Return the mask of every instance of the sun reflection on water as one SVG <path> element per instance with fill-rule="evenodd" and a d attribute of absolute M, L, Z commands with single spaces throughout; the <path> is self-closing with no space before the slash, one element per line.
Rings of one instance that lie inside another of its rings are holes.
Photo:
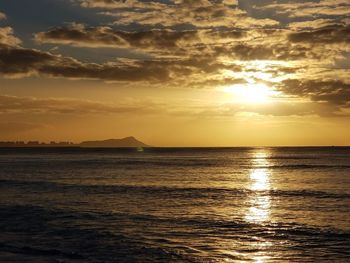
<path fill-rule="evenodd" d="M 271 198 L 268 191 L 271 189 L 271 173 L 269 169 L 269 158 L 268 160 L 269 153 L 265 150 L 261 150 L 253 154 L 252 164 L 252 168 L 249 174 L 249 183 L 248 188 L 252 191 L 248 203 L 249 207 L 246 213 L 245 218 L 246 221 L 251 223 L 262 224 L 270 220 L 271 204 Z M 253 262 L 257 262 L 261 263 L 266 262 L 267 257 L 264 253 L 264 247 L 271 245 L 269 242 L 263 242 L 265 241 L 255 244 L 263 250 L 258 253 L 252 258 Z"/>
<path fill-rule="evenodd" d="M 270 186 L 268 170 L 266 169 L 254 169 L 250 174 L 250 183 L 251 181 L 250 189 L 254 191 L 260 191 L 269 190 Z"/>
<path fill-rule="evenodd" d="M 250 206 L 246 215 L 246 220 L 253 223 L 262 222 L 268 220 L 270 216 L 270 211 L 271 201 L 269 196 L 266 191 L 270 190 L 270 173 L 267 167 L 269 166 L 268 158 L 268 152 L 264 151 L 259 151 L 254 154 L 253 161 L 253 166 L 251 171 L 249 175 L 249 189 L 253 191 L 250 199 L 248 202 Z"/>

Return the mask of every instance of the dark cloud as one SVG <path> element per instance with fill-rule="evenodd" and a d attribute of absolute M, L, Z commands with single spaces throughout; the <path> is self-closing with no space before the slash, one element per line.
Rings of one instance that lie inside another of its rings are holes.
<path fill-rule="evenodd" d="M 289 40 L 285 30 L 250 30 L 249 32 L 241 30 L 189 30 L 185 31 L 165 30 L 156 29 L 152 30 L 136 32 L 116 31 L 109 27 L 88 27 L 78 24 L 72 24 L 71 26 L 56 28 L 46 32 L 42 32 L 35 34 L 35 39 L 41 43 L 64 44 L 95 48 L 102 47 L 125 48 L 150 53 L 160 58 L 163 56 L 180 58 L 200 55 L 211 56 L 213 61 L 219 56 L 225 56 L 245 60 L 264 60 L 268 59 L 287 60 L 295 60 L 307 58 L 320 59 L 323 53 L 314 53 L 312 48 L 294 44 L 293 40 Z M 296 38 L 292 33 L 289 38 L 293 39 Z"/>
<path fill-rule="evenodd" d="M 21 75 L 25 75 L 37 72 L 45 65 L 49 63 L 53 63 L 56 61 L 60 61 L 62 57 L 52 55 L 48 53 L 30 49 L 26 49 L 18 47 L 5 47 L 0 49 L 0 73 L 4 75 L 10 76 Z"/>
<path fill-rule="evenodd" d="M 129 0 L 81 0 L 80 2 L 82 7 L 91 8 L 95 8 L 114 9 L 133 8 L 150 9 L 161 10 L 161 9 L 166 7 L 167 5 L 159 2 L 155 2 L 149 1 L 145 3 L 141 1 Z"/>
<path fill-rule="evenodd" d="M 129 82 L 142 81 L 167 84 L 167 82 L 183 80 L 182 85 L 186 85 L 186 78 L 192 75 L 197 75 L 202 79 L 209 77 L 202 74 L 218 74 L 221 70 L 234 68 L 232 66 L 218 61 L 214 58 L 210 56 L 174 58 L 158 58 L 151 60 L 134 60 L 120 59 L 115 61 L 102 64 L 81 62 L 73 58 L 54 54 L 33 49 L 28 49 L 17 46 L 7 46 L 0 49 L 0 73 L 7 77 L 20 77 L 32 75 L 43 75 L 55 77 L 62 77 L 76 79 L 93 79 L 107 81 Z"/>
<path fill-rule="evenodd" d="M 124 40 L 115 32 L 109 27 L 86 27 L 82 25 L 75 23 L 68 27 L 56 28 L 51 30 L 47 32 L 42 32 L 35 34 L 35 41 L 42 43 L 51 43 L 66 44 L 78 46 L 99 48 L 100 47 L 110 47 L 121 48 L 127 46 L 127 42 Z"/>
<path fill-rule="evenodd" d="M 98 79 L 106 81 L 144 81 L 153 82 L 166 81 L 170 79 L 170 69 L 163 64 L 156 61 L 138 61 L 133 64 L 128 64 L 110 63 L 104 64 L 82 63 L 75 60 L 70 60 L 68 64 L 55 63 L 45 65 L 39 69 L 39 72 L 50 76 L 83 79 Z"/>
<path fill-rule="evenodd" d="M 153 2 L 152 1 L 146 2 L 134 0 L 123 1 L 93 0 L 82 0 L 81 5 L 88 8 L 98 8 L 113 9 L 103 13 L 108 16 L 115 17 L 115 24 L 122 25 L 137 23 L 141 25 L 146 25 L 168 27 L 172 27 L 178 25 L 190 25 L 197 28 L 228 27 L 249 28 L 254 27 L 261 27 L 278 25 L 277 21 L 270 19 L 258 19 L 248 16 L 246 12 L 238 8 L 237 1 L 229 0 L 199 0 L 195 1 L 187 0 L 174 0 L 167 3 Z"/>
<path fill-rule="evenodd" d="M 165 30 L 156 29 L 152 30 L 135 32 L 117 31 L 109 27 L 88 27 L 78 24 L 73 24 L 69 26 L 53 29 L 47 32 L 42 32 L 35 34 L 35 40 L 40 43 L 67 44 L 77 46 L 97 48 L 101 47 L 122 48 L 129 48 L 160 53 L 171 53 L 175 55 L 175 52 L 185 51 L 190 48 L 195 48 L 199 45 L 205 45 L 227 43 L 243 38 L 246 34 L 245 32 L 236 30 L 215 31 L 211 30 L 189 30 L 185 31 Z"/>
<path fill-rule="evenodd" d="M 265 5 L 263 6 L 259 6 L 260 9 L 268 10 L 276 13 L 280 15 L 283 15 L 291 17 L 312 17 L 317 18 L 323 16 L 344 16 L 350 14 L 350 4 L 348 0 L 321 0 L 316 2 L 312 0 L 307 0 L 303 1 L 292 1 L 294 2 L 288 1 L 286 2 L 282 1 L 278 2 L 276 1 L 272 4 Z"/>
<path fill-rule="evenodd" d="M 9 77 L 15 77 L 36 74 L 44 74 L 49 76 L 58 77 L 75 78 L 98 79 L 108 81 L 167 81 L 170 77 L 169 63 L 164 63 L 157 61 L 141 61 L 106 63 L 107 64 L 84 63 L 69 57 L 65 57 L 58 55 L 54 55 L 48 52 L 44 52 L 32 49 L 28 49 L 17 47 L 10 47 L 6 48 L 0 48 L 0 73 Z"/>
<path fill-rule="evenodd" d="M 276 57 L 272 48 L 261 45 L 250 46 L 249 44 L 240 44 L 235 46 L 231 49 L 232 53 L 236 55 L 239 59 L 248 60 L 259 60 L 270 59 Z"/>
<path fill-rule="evenodd" d="M 263 44 L 255 43 L 250 44 L 245 42 L 238 44 L 216 46 L 213 48 L 214 56 L 228 56 L 234 59 L 238 59 L 242 61 L 271 60 L 278 61 L 289 61 L 311 59 L 319 59 L 323 57 L 329 57 L 329 52 L 322 53 L 314 51 L 312 47 L 307 47 L 303 45 L 294 45 L 286 40 L 282 42 L 277 43 L 271 42 L 267 42 Z M 280 70 L 283 70 L 282 66 Z"/>
<path fill-rule="evenodd" d="M 350 44 L 350 26 L 335 25 L 329 26 L 309 31 L 305 31 L 293 33 L 289 34 L 289 40 L 294 43 L 298 43 L 302 42 L 309 43 L 334 44 L 342 44 L 340 43 Z"/>
<path fill-rule="evenodd" d="M 282 86 L 282 91 L 285 93 L 295 95 L 299 97 L 306 97 L 310 98 L 314 101 L 319 102 L 326 102 L 334 105 L 340 107 L 350 107 L 350 84 L 339 80 L 306 80 L 291 79 L 283 81 Z"/>

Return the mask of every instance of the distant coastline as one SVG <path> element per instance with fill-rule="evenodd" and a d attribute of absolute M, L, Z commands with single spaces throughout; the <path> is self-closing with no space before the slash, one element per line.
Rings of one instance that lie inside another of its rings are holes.
<path fill-rule="evenodd" d="M 62 141 L 58 142 L 52 141 L 48 143 L 37 141 L 27 141 L 29 142 L 21 141 L 0 141 L 0 148 L 31 148 L 36 147 L 40 148 L 55 147 L 69 147 L 92 148 L 99 148 L 97 147 L 106 148 L 115 148 L 119 147 L 121 148 L 126 147 L 124 148 L 131 147 L 152 147 L 144 143 L 132 136 L 131 136 L 120 139 L 97 140 L 95 141 L 84 141 L 80 143 L 75 143 L 67 141 Z"/>

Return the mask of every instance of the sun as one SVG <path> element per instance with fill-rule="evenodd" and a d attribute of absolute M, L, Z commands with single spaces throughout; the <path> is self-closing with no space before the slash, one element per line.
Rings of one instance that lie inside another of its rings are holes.
<path fill-rule="evenodd" d="M 237 84 L 225 87 L 223 90 L 224 92 L 229 93 L 233 95 L 235 100 L 238 102 L 246 104 L 260 104 L 269 103 L 276 92 L 266 85 L 262 83 L 247 83 L 245 84 Z"/>

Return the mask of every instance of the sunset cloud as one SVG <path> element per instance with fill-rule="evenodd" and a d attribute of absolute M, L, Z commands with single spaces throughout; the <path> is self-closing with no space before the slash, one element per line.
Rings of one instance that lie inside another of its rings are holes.
<path fill-rule="evenodd" d="M 46 32 L 41 32 L 34 35 L 35 40 L 40 43 L 45 43 L 62 44 L 85 47 L 97 48 L 101 47 L 120 48 L 132 48 L 146 50 L 170 49 L 174 53 L 178 49 L 194 46 L 200 44 L 213 44 L 228 43 L 237 39 L 241 39 L 246 35 L 245 32 L 237 30 L 214 31 L 210 30 L 188 30 L 184 31 L 166 30 L 155 29 L 147 31 L 136 32 L 118 31 L 114 30 L 110 27 L 87 27 L 81 24 L 74 24 L 65 27 L 55 28 Z"/>
<path fill-rule="evenodd" d="M 118 62 L 102 64 L 88 63 L 84 63 L 72 58 L 53 54 L 33 49 L 28 49 L 18 47 L 0 48 L 0 73 L 8 77 L 16 77 L 27 76 L 35 74 L 42 74 L 54 77 L 63 77 L 75 79 L 98 79 L 108 81 L 164 81 L 170 78 L 170 73 L 167 63 L 159 63 L 156 61 L 140 61 Z"/>
<path fill-rule="evenodd" d="M 143 2 L 135 0 L 121 1 L 107 1 L 103 0 L 95 1 L 86 0 L 81 2 L 81 6 L 89 8 L 103 8 L 112 10 L 102 13 L 107 16 L 115 17 L 115 25 L 126 25 L 136 23 L 143 25 L 149 25 L 153 26 L 172 27 L 178 25 L 190 25 L 199 28 L 222 27 L 233 27 L 246 28 L 272 26 L 280 24 L 272 19 L 258 19 L 248 16 L 245 11 L 238 8 L 237 1 L 218 1 L 200 0 L 196 1 L 180 0 L 175 0 L 167 4 L 156 2 Z M 123 9 L 122 13 L 117 9 Z"/>
<path fill-rule="evenodd" d="M 155 112 L 160 109 L 160 105 L 155 104 L 149 101 L 135 101 L 132 103 L 123 102 L 118 105 L 88 100 L 48 98 L 24 97 L 0 95 L 0 114 L 30 113 L 35 114 L 71 114 L 75 115 L 86 114 L 123 114 L 127 113 L 144 114 L 150 114 Z"/>
<path fill-rule="evenodd" d="M 317 2 L 313 1 L 308 1 L 280 3 L 275 3 L 258 7 L 260 8 L 274 12 L 281 15 L 287 15 L 291 17 L 310 17 L 333 16 L 344 16 L 349 15 L 350 11 L 350 4 L 348 0 L 321 0 Z"/>
<path fill-rule="evenodd" d="M 345 44 L 350 45 L 350 26 L 334 25 L 332 26 L 328 26 L 315 29 L 310 31 L 306 31 L 293 33 L 289 35 L 289 40 L 295 43 L 302 42 L 311 43 L 316 44 L 314 43 L 327 44 Z"/>
<path fill-rule="evenodd" d="M 0 27 L 0 48 L 4 46 L 16 46 L 20 44 L 21 42 L 21 40 L 14 36 L 13 33 L 13 29 L 10 27 Z"/>
<path fill-rule="evenodd" d="M 301 97 L 308 97 L 312 100 L 318 102 L 326 102 L 339 107 L 350 107 L 350 84 L 342 81 L 336 80 L 284 80 L 283 83 L 283 92 L 287 93 Z"/>
<path fill-rule="evenodd" d="M 315 29 L 324 27 L 329 26 L 331 26 L 335 24 L 335 21 L 332 19 L 317 19 L 313 20 L 309 20 L 296 22 L 293 22 L 288 25 L 289 27 L 290 28 L 294 30 L 311 29 Z"/>
<path fill-rule="evenodd" d="M 168 116 L 188 117 L 195 118 L 201 116 L 207 118 L 228 118 L 236 115 L 240 113 L 252 113 L 269 116 L 293 116 L 316 115 L 323 115 L 332 111 L 332 108 L 324 104 L 314 104 L 310 102 L 279 102 L 269 105 L 238 105 L 234 103 L 221 103 L 213 102 L 209 104 L 202 102 L 194 102 L 188 99 L 185 105 L 178 104 L 178 101 L 173 101 L 170 106 L 163 103 L 149 100 L 135 100 L 123 101 L 116 103 L 109 103 L 97 101 L 62 98 L 48 98 L 26 97 L 0 95 L 0 114 L 10 116 L 14 114 L 33 114 L 38 116 L 53 115 L 70 115 L 74 116 L 85 115 L 104 115 L 108 114 L 117 115 L 123 114 L 142 115 L 157 115 L 162 114 Z M 333 114 L 338 114 L 334 111 Z"/>
<path fill-rule="evenodd" d="M 80 2 L 82 7 L 91 8 L 95 8 L 116 9 L 131 8 L 152 9 L 160 10 L 164 8 L 168 6 L 159 2 L 154 2 L 150 1 L 145 3 L 140 1 L 134 0 L 128 0 L 124 1 L 118 0 L 83 0 L 81 1 Z"/>
<path fill-rule="evenodd" d="M 5 20 L 7 17 L 4 13 L 0 12 L 0 20 Z"/>
<path fill-rule="evenodd" d="M 128 46 L 127 42 L 109 27 L 85 27 L 84 25 L 75 23 L 68 27 L 56 28 L 46 32 L 35 33 L 35 39 L 37 42 L 44 43 L 65 44 L 70 45 L 95 48 L 106 47 L 122 48 Z"/>

